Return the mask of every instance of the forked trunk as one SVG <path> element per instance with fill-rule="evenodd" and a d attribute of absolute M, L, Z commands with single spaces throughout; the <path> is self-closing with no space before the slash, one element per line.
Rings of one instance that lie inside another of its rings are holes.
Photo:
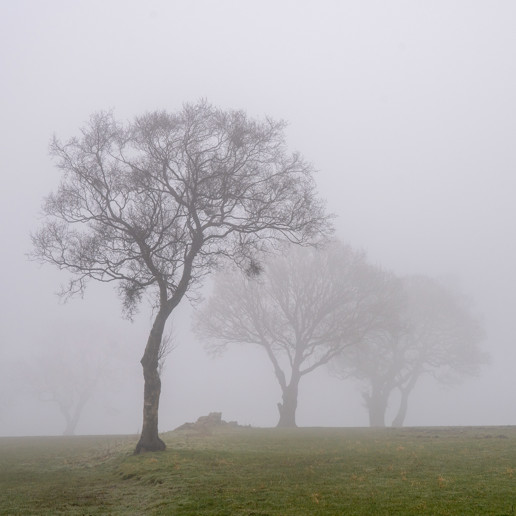
<path fill-rule="evenodd" d="M 79 418 L 70 416 L 69 413 L 66 413 L 62 412 L 65 414 L 66 424 L 65 430 L 63 432 L 63 436 L 74 436 L 75 434 L 76 427 L 78 423 Z"/>
<path fill-rule="evenodd" d="M 410 379 L 402 389 L 400 386 L 401 397 L 399 409 L 397 414 L 393 421 L 392 426 L 395 427 L 402 427 L 404 423 L 406 417 L 408 406 L 408 399 L 411 392 L 415 386 L 418 379 L 421 373 L 421 368 L 417 368 L 413 373 Z"/>
<path fill-rule="evenodd" d="M 399 407 L 398 412 L 392 423 L 392 427 L 402 427 L 404 423 L 406 417 L 408 405 L 408 399 L 410 391 L 404 388 L 401 392 L 400 406 Z"/>
<path fill-rule="evenodd" d="M 84 408 L 87 401 L 90 396 L 90 391 L 86 389 L 81 395 L 77 403 L 74 407 L 70 404 L 61 403 L 59 406 L 61 411 L 65 418 L 66 422 L 66 427 L 62 435 L 71 436 L 75 435 L 75 431 Z"/>
<path fill-rule="evenodd" d="M 144 400 L 142 433 L 135 450 L 135 454 L 150 451 L 163 451 L 166 447 L 165 443 L 158 436 L 158 419 L 159 401 L 161 390 L 161 382 L 159 374 L 159 364 L 161 347 L 164 329 L 167 319 L 186 293 L 191 277 L 193 260 L 203 244 L 202 233 L 195 235 L 189 252 L 185 259 L 183 275 L 171 299 L 166 300 L 166 290 L 163 286 L 161 293 L 161 304 L 149 336 L 144 354 L 141 360 L 144 378 Z"/>
<path fill-rule="evenodd" d="M 166 447 L 165 443 L 159 438 L 158 431 L 158 419 L 159 401 L 161 390 L 161 382 L 158 369 L 159 361 L 159 354 L 166 317 L 164 314 L 158 313 L 149 337 L 145 351 L 141 361 L 143 369 L 144 381 L 144 396 L 143 419 L 142 431 L 141 436 L 135 450 L 135 454 L 150 451 L 163 451 Z"/>
<path fill-rule="evenodd" d="M 279 428 L 291 428 L 296 427 L 296 415 L 298 392 L 298 387 L 299 379 L 292 379 L 289 385 L 283 390 L 282 403 L 278 403 L 278 408 L 280 416 L 277 426 Z"/>

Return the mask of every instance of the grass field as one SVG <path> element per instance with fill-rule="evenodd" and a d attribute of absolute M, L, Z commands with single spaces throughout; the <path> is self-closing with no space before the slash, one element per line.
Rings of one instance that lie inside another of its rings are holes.
<path fill-rule="evenodd" d="M 132 514 L 211 515 L 421 515 L 516 515 L 516 427 L 473 427 L 468 428 L 348 429 L 297 429 L 291 430 L 234 428 L 202 435 L 192 431 L 163 434 L 168 447 L 166 452 L 132 456 L 136 438 L 124 436 L 86 437 L 0 438 L 0 515 L 53 514 Z"/>

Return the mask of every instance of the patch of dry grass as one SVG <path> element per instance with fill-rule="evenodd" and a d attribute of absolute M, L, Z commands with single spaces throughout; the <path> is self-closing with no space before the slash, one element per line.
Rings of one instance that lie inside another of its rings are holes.
<path fill-rule="evenodd" d="M 398 515 L 405 514 L 516 515 L 516 429 L 512 427 L 480 428 L 348 429 L 229 429 L 209 435 L 175 432 L 163 435 L 168 447 L 165 452 L 135 456 L 131 455 L 136 439 L 124 437 L 30 438 L 0 439 L 0 514 L 163 514 L 186 515 Z"/>

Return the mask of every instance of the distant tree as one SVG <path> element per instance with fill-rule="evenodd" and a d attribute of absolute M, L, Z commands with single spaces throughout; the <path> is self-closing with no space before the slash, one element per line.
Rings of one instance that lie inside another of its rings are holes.
<path fill-rule="evenodd" d="M 72 363 L 62 347 L 55 356 L 44 355 L 37 357 L 37 363 L 32 363 L 29 372 L 29 381 L 40 400 L 56 404 L 64 418 L 66 423 L 63 435 L 75 435 L 76 428 L 85 407 L 97 388 L 102 374 L 102 369 L 81 361 Z"/>
<path fill-rule="evenodd" d="M 263 270 L 248 275 L 229 272 L 216 276 L 212 298 L 202 306 L 196 316 L 195 328 L 198 334 L 209 343 L 209 349 L 214 352 L 224 351 L 229 344 L 255 345 L 261 347 L 267 354 L 282 392 L 282 402 L 278 403 L 279 415 L 278 427 L 295 427 L 299 385 L 301 378 L 332 360 L 345 349 L 360 342 L 364 334 L 383 322 L 391 308 L 388 302 L 393 285 L 385 280 L 385 273 L 368 264 L 363 253 L 354 251 L 348 246 L 334 244 L 326 249 L 290 248 L 279 256 L 271 258 L 263 264 Z"/>
<path fill-rule="evenodd" d="M 159 375 L 160 352 L 165 323 L 184 296 L 192 294 L 192 288 L 223 259 L 229 259 L 247 268 L 256 253 L 283 239 L 303 244 L 330 232 L 331 225 L 316 195 L 311 166 L 297 154 L 287 154 L 283 136 L 284 123 L 271 120 L 257 121 L 250 119 L 241 111 L 221 111 L 204 102 L 186 106 L 177 113 L 153 112 L 121 126 L 108 112 L 94 115 L 79 137 L 64 143 L 54 140 L 52 151 L 65 175 L 57 191 L 48 197 L 44 206 L 46 222 L 33 237 L 34 257 L 71 272 L 72 278 L 62 294 L 82 293 L 88 280 L 118 283 L 125 313 L 130 317 L 146 292 L 151 294 L 155 317 L 141 361 L 145 385 L 142 434 L 134 452 L 163 450 L 165 445 L 158 435 L 158 412 L 161 383 Z"/>
<path fill-rule="evenodd" d="M 487 356 L 480 347 L 484 335 L 480 324 L 457 295 L 437 281 L 424 276 L 411 276 L 402 280 L 405 301 L 400 304 L 400 310 L 388 331 L 373 331 L 366 335 L 361 346 L 351 348 L 345 352 L 337 363 L 342 376 L 358 379 L 363 384 L 363 395 L 371 426 L 385 426 L 385 415 L 389 400 L 394 391 L 399 390 L 400 404 L 392 426 L 402 426 L 406 417 L 409 396 L 419 379 L 424 375 L 430 375 L 441 383 L 450 384 L 457 382 L 465 375 L 473 375 L 478 373 L 481 365 L 487 363 Z"/>
<path fill-rule="evenodd" d="M 68 325 L 53 329 L 51 333 L 41 336 L 42 340 L 39 353 L 19 364 L 18 369 L 25 378 L 30 391 L 41 401 L 55 404 L 65 420 L 64 435 L 74 435 L 80 419 L 87 404 L 101 389 L 103 384 L 113 385 L 118 377 L 114 364 L 116 358 L 120 359 L 118 343 L 109 337 L 105 331 L 102 335 L 101 329 L 76 323 L 73 328 Z"/>

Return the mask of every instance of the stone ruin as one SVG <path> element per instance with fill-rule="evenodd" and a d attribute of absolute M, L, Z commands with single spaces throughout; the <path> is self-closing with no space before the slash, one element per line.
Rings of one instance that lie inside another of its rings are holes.
<path fill-rule="evenodd" d="M 241 426 L 235 421 L 227 422 L 222 419 L 222 412 L 212 412 L 205 416 L 199 417 L 195 423 L 188 422 L 176 428 L 174 431 L 182 431 L 189 430 L 198 431 L 199 433 L 206 434 L 211 433 L 212 430 L 225 427 L 228 428 L 236 428 Z"/>

